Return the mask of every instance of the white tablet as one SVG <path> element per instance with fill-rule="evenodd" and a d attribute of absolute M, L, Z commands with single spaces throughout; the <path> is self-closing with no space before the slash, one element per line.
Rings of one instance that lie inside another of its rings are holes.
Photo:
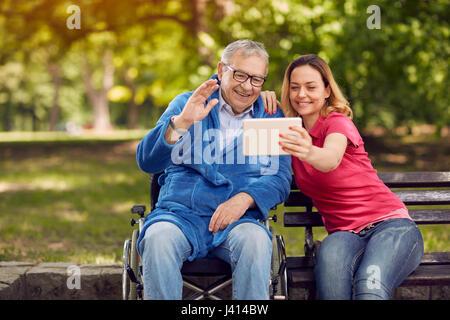
<path fill-rule="evenodd" d="M 276 155 L 289 155 L 284 151 L 283 151 L 279 145 L 280 137 L 279 139 L 279 134 L 294 133 L 288 128 L 291 126 L 302 126 L 302 119 L 298 117 L 293 117 L 291 118 L 275 118 L 253 119 L 245 119 L 243 122 L 243 151 L 245 156 Z"/>

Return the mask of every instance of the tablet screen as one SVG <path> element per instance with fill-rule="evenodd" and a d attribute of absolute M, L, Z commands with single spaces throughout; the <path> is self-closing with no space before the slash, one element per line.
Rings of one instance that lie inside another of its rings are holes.
<path fill-rule="evenodd" d="M 248 119 L 243 120 L 243 151 L 245 156 L 280 155 L 289 155 L 284 151 L 283 151 L 279 145 L 280 137 L 279 139 L 279 134 L 294 133 L 288 128 L 291 126 L 302 126 L 302 119 L 298 117 L 294 117 L 290 118 L 282 118 Z"/>

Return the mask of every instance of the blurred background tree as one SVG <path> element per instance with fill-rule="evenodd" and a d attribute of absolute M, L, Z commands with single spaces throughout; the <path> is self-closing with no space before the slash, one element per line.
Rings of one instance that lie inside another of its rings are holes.
<path fill-rule="evenodd" d="M 68 122 L 106 132 L 113 128 L 151 128 L 167 105 L 177 94 L 194 89 L 214 73 L 223 48 L 231 41 L 241 38 L 250 38 L 264 43 L 271 57 L 268 81 L 263 89 L 280 92 L 284 71 L 291 60 L 300 55 L 310 53 L 318 54 L 328 62 L 354 110 L 356 123 L 359 127 L 380 126 L 391 129 L 399 125 L 411 126 L 420 123 L 434 124 L 438 130 L 450 123 L 450 110 L 448 102 L 449 18 L 449 0 L 411 1 L 376 1 L 381 11 L 381 29 L 367 29 L 367 8 L 374 3 L 370 0 L 258 0 L 132 0 L 128 1 L 114 0 L 3 0 L 0 4 L 0 131 L 62 130 Z M 80 8 L 80 29 L 69 29 L 65 23 L 71 15 L 66 9 L 72 4 Z"/>

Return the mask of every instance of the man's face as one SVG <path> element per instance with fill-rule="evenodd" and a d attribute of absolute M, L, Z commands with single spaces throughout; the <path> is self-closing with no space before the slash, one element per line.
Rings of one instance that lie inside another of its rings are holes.
<path fill-rule="evenodd" d="M 236 115 L 237 114 L 241 113 L 256 101 L 261 91 L 261 87 L 256 87 L 251 84 L 251 78 L 249 78 L 244 82 L 239 82 L 233 79 L 233 71 L 224 65 L 224 63 L 220 61 L 218 64 L 218 76 L 221 83 L 221 88 L 222 96 L 226 103 L 230 105 Z M 243 56 L 238 49 L 232 57 L 229 65 L 232 69 L 244 72 L 251 76 L 265 77 L 266 69 L 266 63 L 264 59 L 258 55 Z"/>

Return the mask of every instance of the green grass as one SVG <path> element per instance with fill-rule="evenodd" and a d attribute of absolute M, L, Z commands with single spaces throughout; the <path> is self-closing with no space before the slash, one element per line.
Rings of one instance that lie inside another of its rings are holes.
<path fill-rule="evenodd" d="M 146 129 L 136 129 L 134 130 L 116 130 L 104 133 L 94 131 L 86 130 L 80 135 L 69 134 L 64 131 L 48 132 L 44 131 L 38 132 L 25 132 L 21 131 L 9 132 L 0 132 L 0 146 L 14 143 L 23 144 L 21 145 L 32 144 L 37 142 L 44 143 L 49 143 L 53 144 L 58 143 L 87 142 L 91 142 L 95 143 L 109 141 L 117 142 L 122 141 L 128 141 L 140 139 L 149 131 Z"/>
<path fill-rule="evenodd" d="M 135 159 L 136 139 L 140 139 L 147 131 L 130 132 L 126 131 L 103 136 L 91 134 L 80 137 L 67 136 L 61 133 L 49 133 L 33 136 L 0 133 L 0 260 L 11 261 L 47 262 L 64 261 L 79 263 L 117 263 L 121 261 L 123 241 L 130 236 L 132 230 L 129 223 L 131 217 L 130 209 L 133 204 L 145 204 L 149 207 L 148 176 L 138 168 Z M 282 224 L 283 206 L 277 209 L 279 220 L 274 226 L 276 234 L 282 234 L 287 246 L 287 255 L 292 256 L 303 255 L 304 228 L 284 228 Z M 421 226 L 425 242 L 425 251 L 448 251 L 450 247 L 450 226 Z M 435 146 L 433 157 L 449 157 L 445 147 L 447 142 L 443 140 L 421 146 Z M 371 150 L 379 170 L 400 170 L 399 163 L 390 168 L 388 163 L 378 161 L 378 150 Z M 324 228 L 314 228 L 315 240 L 322 240 L 326 235 Z M 437 161 L 433 161 L 433 167 L 427 166 L 428 170 L 449 170 L 444 167 L 438 167 Z M 407 165 L 407 170 L 425 170 L 419 166 Z M 382 144 L 395 150 L 392 140 Z M 427 162 L 411 161 L 412 164 L 427 164 Z"/>
<path fill-rule="evenodd" d="M 0 174 L 0 260 L 30 261 L 34 262 L 49 261 L 69 261 L 79 263 L 96 263 L 117 262 L 121 260 L 123 241 L 129 236 L 131 228 L 129 223 L 131 205 L 138 203 L 148 203 L 148 176 L 138 169 L 135 159 L 136 142 L 100 142 L 83 145 L 83 141 L 78 140 L 74 143 L 48 147 L 47 142 L 36 142 L 26 147 L 16 142 L 1 147 Z"/>

